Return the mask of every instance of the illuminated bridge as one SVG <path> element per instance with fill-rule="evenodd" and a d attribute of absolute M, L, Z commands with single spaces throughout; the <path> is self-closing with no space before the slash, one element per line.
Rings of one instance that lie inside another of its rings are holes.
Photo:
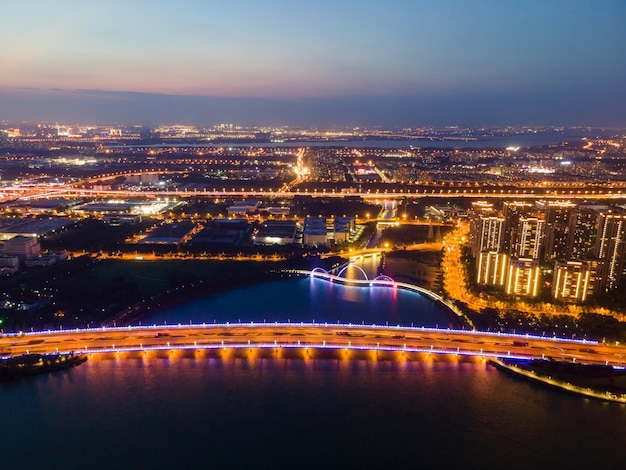
<path fill-rule="evenodd" d="M 530 359 L 551 358 L 564 361 L 623 366 L 626 347 L 619 344 L 598 343 L 594 341 L 518 334 L 509 334 L 469 330 L 383 325 L 312 322 L 299 322 L 191 324 L 114 327 L 11 333 L 0 335 L 0 357 L 32 353 L 51 353 L 116 354 L 128 353 L 139 354 L 155 351 L 193 351 L 266 350 L 273 352 L 288 351 L 308 357 L 314 357 L 316 351 L 329 350 L 345 355 L 354 352 L 391 355 L 392 360 L 398 355 L 406 357 L 435 354 L 473 356 L 486 358 L 505 357 Z M 424 295 L 461 316 L 454 306 L 435 293 L 414 285 L 395 281 L 387 276 L 378 276 L 370 280 L 358 265 L 348 264 L 337 268 L 337 274 L 331 274 L 318 267 L 312 271 L 294 270 L 287 272 L 346 285 L 373 288 L 404 289 Z M 358 269 L 364 279 L 347 278 L 343 276 L 351 266 Z"/>
<path fill-rule="evenodd" d="M 618 344 L 609 344 L 586 340 L 578 340 L 539 336 L 417 327 L 348 324 L 291 322 L 275 323 L 241 323 L 134 326 L 107 328 L 60 330 L 5 334 L 0 337 L 0 357 L 30 353 L 61 353 L 72 352 L 92 355 L 133 353 L 142 354 L 152 351 L 189 351 L 268 350 L 275 352 L 288 351 L 312 358 L 319 350 L 333 350 L 340 354 L 349 354 L 361 351 L 376 355 L 380 353 L 418 358 L 422 355 L 441 354 L 484 357 L 547 358 L 573 362 L 602 364 L 623 367 L 626 348 Z"/>

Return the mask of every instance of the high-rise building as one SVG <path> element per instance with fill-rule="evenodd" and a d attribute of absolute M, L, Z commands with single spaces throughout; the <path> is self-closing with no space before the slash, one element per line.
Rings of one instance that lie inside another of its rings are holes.
<path fill-rule="evenodd" d="M 534 217 L 520 217 L 516 232 L 516 237 L 514 241 L 514 253 L 516 257 L 523 258 L 539 259 L 543 244 L 545 221 Z"/>
<path fill-rule="evenodd" d="M 497 252 L 501 251 L 503 247 L 504 229 L 504 218 L 492 216 L 488 217 L 481 216 L 476 218 L 473 222 L 474 226 L 472 232 L 474 236 L 472 241 L 474 242 L 472 248 L 474 256 L 481 252 L 488 251 L 493 251 Z"/>
<path fill-rule="evenodd" d="M 606 212 L 600 214 L 598 221 L 598 230 L 593 254 L 599 263 L 596 290 L 598 292 L 607 292 L 616 288 L 625 277 L 626 263 L 626 213 Z"/>
<path fill-rule="evenodd" d="M 566 253 L 566 259 L 570 260 L 583 261 L 592 258 L 597 236 L 599 223 L 599 218 L 601 213 L 610 211 L 608 206 L 598 206 L 584 205 L 576 208 L 573 212 L 570 218 L 568 232 L 568 239 Z"/>
<path fill-rule="evenodd" d="M 516 201 L 512 201 L 503 203 L 504 233 L 502 244 L 502 251 L 509 253 L 514 249 L 515 242 L 517 239 L 518 228 L 520 217 L 529 217 L 533 206 L 528 203 Z"/>
<path fill-rule="evenodd" d="M 497 214 L 492 204 L 484 201 L 473 202 L 470 220 L 469 241 L 469 245 L 473 256 L 477 258 L 479 253 L 484 250 L 494 249 L 485 247 L 492 245 L 486 241 L 485 238 L 490 236 L 485 234 L 485 220 L 492 218 L 496 218 Z M 500 244 L 502 243 L 501 234 L 496 238 L 500 238 Z"/>
<path fill-rule="evenodd" d="M 527 258 L 521 258 L 519 259 L 511 259 L 509 265 L 509 269 L 506 282 L 506 293 L 512 295 L 532 297 L 536 297 L 539 292 L 540 269 L 538 260 Z"/>
<path fill-rule="evenodd" d="M 502 216 L 496 214 L 492 206 L 486 203 L 473 203 L 474 214 L 470 223 L 470 241 L 472 252 L 476 259 L 476 280 L 478 284 L 502 286 L 508 294 L 522 296 L 537 296 L 541 286 L 542 275 L 539 266 L 540 262 L 555 262 L 552 280 L 552 294 L 555 299 L 570 302 L 583 302 L 591 296 L 609 292 L 622 286 L 626 287 L 626 210 L 613 208 L 606 205 L 586 205 L 578 206 L 569 202 L 541 201 L 533 205 L 522 202 L 504 202 Z"/>
<path fill-rule="evenodd" d="M 568 302 L 585 302 L 593 293 L 595 280 L 596 276 L 597 262 L 593 261 L 586 262 L 576 261 L 557 261 L 555 264 L 552 288 L 553 299 Z"/>
<path fill-rule="evenodd" d="M 549 201 L 549 202 L 542 201 L 537 203 L 537 207 L 542 210 L 545 216 L 545 236 L 544 243 L 545 249 L 543 258 L 547 261 L 559 259 L 562 260 L 567 258 L 567 246 L 569 231 L 569 222 L 576 205 L 570 202 Z"/>
<path fill-rule="evenodd" d="M 477 283 L 480 284 L 498 286 L 504 286 L 508 269 L 508 258 L 507 254 L 492 251 L 490 252 L 483 251 L 478 254 L 477 261 Z"/>

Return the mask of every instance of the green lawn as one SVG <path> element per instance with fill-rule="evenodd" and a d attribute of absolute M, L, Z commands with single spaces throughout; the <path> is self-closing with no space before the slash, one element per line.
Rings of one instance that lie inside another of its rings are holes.
<path fill-rule="evenodd" d="M 134 283 L 142 297 L 149 296 L 170 286 L 183 283 L 187 280 L 207 280 L 238 272 L 263 271 L 273 264 L 271 262 L 194 260 L 159 260 L 155 261 L 137 260 L 119 260 L 109 259 L 96 262 L 89 276 L 89 282 L 108 282 L 116 278 L 122 277 L 125 282 Z M 80 279 L 72 279 L 71 283 L 80 282 Z"/>

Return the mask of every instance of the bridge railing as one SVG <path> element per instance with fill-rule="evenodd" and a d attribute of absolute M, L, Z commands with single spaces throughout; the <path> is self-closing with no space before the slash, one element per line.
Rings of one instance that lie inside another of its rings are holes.
<path fill-rule="evenodd" d="M 252 322 L 190 323 L 162 324 L 117 326 L 109 327 L 81 328 L 45 330 L 27 332 L 3 333 L 0 337 L 15 337 L 45 335 L 52 335 L 62 333 L 89 333 L 113 331 L 148 331 L 186 329 L 235 328 L 265 328 L 271 326 L 278 328 L 292 328 L 296 327 L 309 328 L 354 329 L 390 330 L 409 333 L 414 332 L 446 333 L 452 335 L 456 334 L 463 335 L 467 334 L 477 336 L 486 335 L 512 339 L 547 340 L 551 341 L 584 344 L 598 344 L 598 341 L 586 339 L 568 338 L 561 338 L 554 336 L 543 336 L 524 333 L 508 333 L 497 331 L 463 330 L 458 329 L 417 326 L 369 324 L 359 323 L 308 322 L 301 321 L 297 322 L 280 322 L 276 321 L 270 322 Z"/>

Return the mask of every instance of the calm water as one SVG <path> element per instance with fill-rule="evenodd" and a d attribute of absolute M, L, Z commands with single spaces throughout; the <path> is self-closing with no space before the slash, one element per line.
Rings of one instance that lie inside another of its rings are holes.
<path fill-rule="evenodd" d="M 298 146 L 323 147 L 381 148 L 387 149 L 417 147 L 424 148 L 504 148 L 514 146 L 525 147 L 551 145 L 566 142 L 579 142 L 584 134 L 575 134 L 551 133 L 549 134 L 525 134 L 506 136 L 486 136 L 476 140 L 437 140 L 417 139 L 395 140 L 353 140 L 334 142 L 302 142 L 267 144 L 258 144 L 254 146 L 269 147 Z M 251 145 L 230 145 L 234 147 Z"/>
<path fill-rule="evenodd" d="M 117 358 L 90 361 L 73 370 L 0 386 L 0 469 L 59 468 L 322 468 L 624 468 L 626 441 L 626 407 L 567 395 L 512 378 L 477 360 L 458 361 L 454 358 L 427 358 L 410 361 L 320 359 L 283 359 L 272 356 L 199 353 L 195 360 L 174 352 L 167 357 Z M 424 322 L 437 321 L 437 307 L 411 293 L 340 287 L 306 279 L 252 286 L 164 312 L 171 322 L 187 321 L 187 316 L 213 314 L 218 320 L 241 315 L 243 319 L 289 314 L 294 322 L 297 315 L 338 317 L 345 322 L 361 311 L 366 322 L 396 318 L 404 323 L 425 317 L 430 308 L 434 316 Z M 317 306 L 306 305 L 315 294 Z"/>
<path fill-rule="evenodd" d="M 225 322 L 276 321 L 335 322 L 377 324 L 404 325 L 435 326 L 448 327 L 450 322 L 448 315 L 434 302 L 415 293 L 384 287 L 369 288 L 344 286 L 319 279 L 304 278 L 271 282 L 233 290 L 218 296 L 213 296 L 168 309 L 158 313 L 144 320 L 145 324 L 171 322 L 180 323 Z"/>
<path fill-rule="evenodd" d="M 624 468 L 626 437 L 626 407 L 601 403 L 540 388 L 509 377 L 481 363 L 424 360 L 404 363 L 330 360 L 226 359 L 208 357 L 201 359 L 130 359 L 90 361 L 74 370 L 0 387 L 0 448 L 3 468 L 252 468 L 308 468 L 317 467 L 346 468 Z"/>

